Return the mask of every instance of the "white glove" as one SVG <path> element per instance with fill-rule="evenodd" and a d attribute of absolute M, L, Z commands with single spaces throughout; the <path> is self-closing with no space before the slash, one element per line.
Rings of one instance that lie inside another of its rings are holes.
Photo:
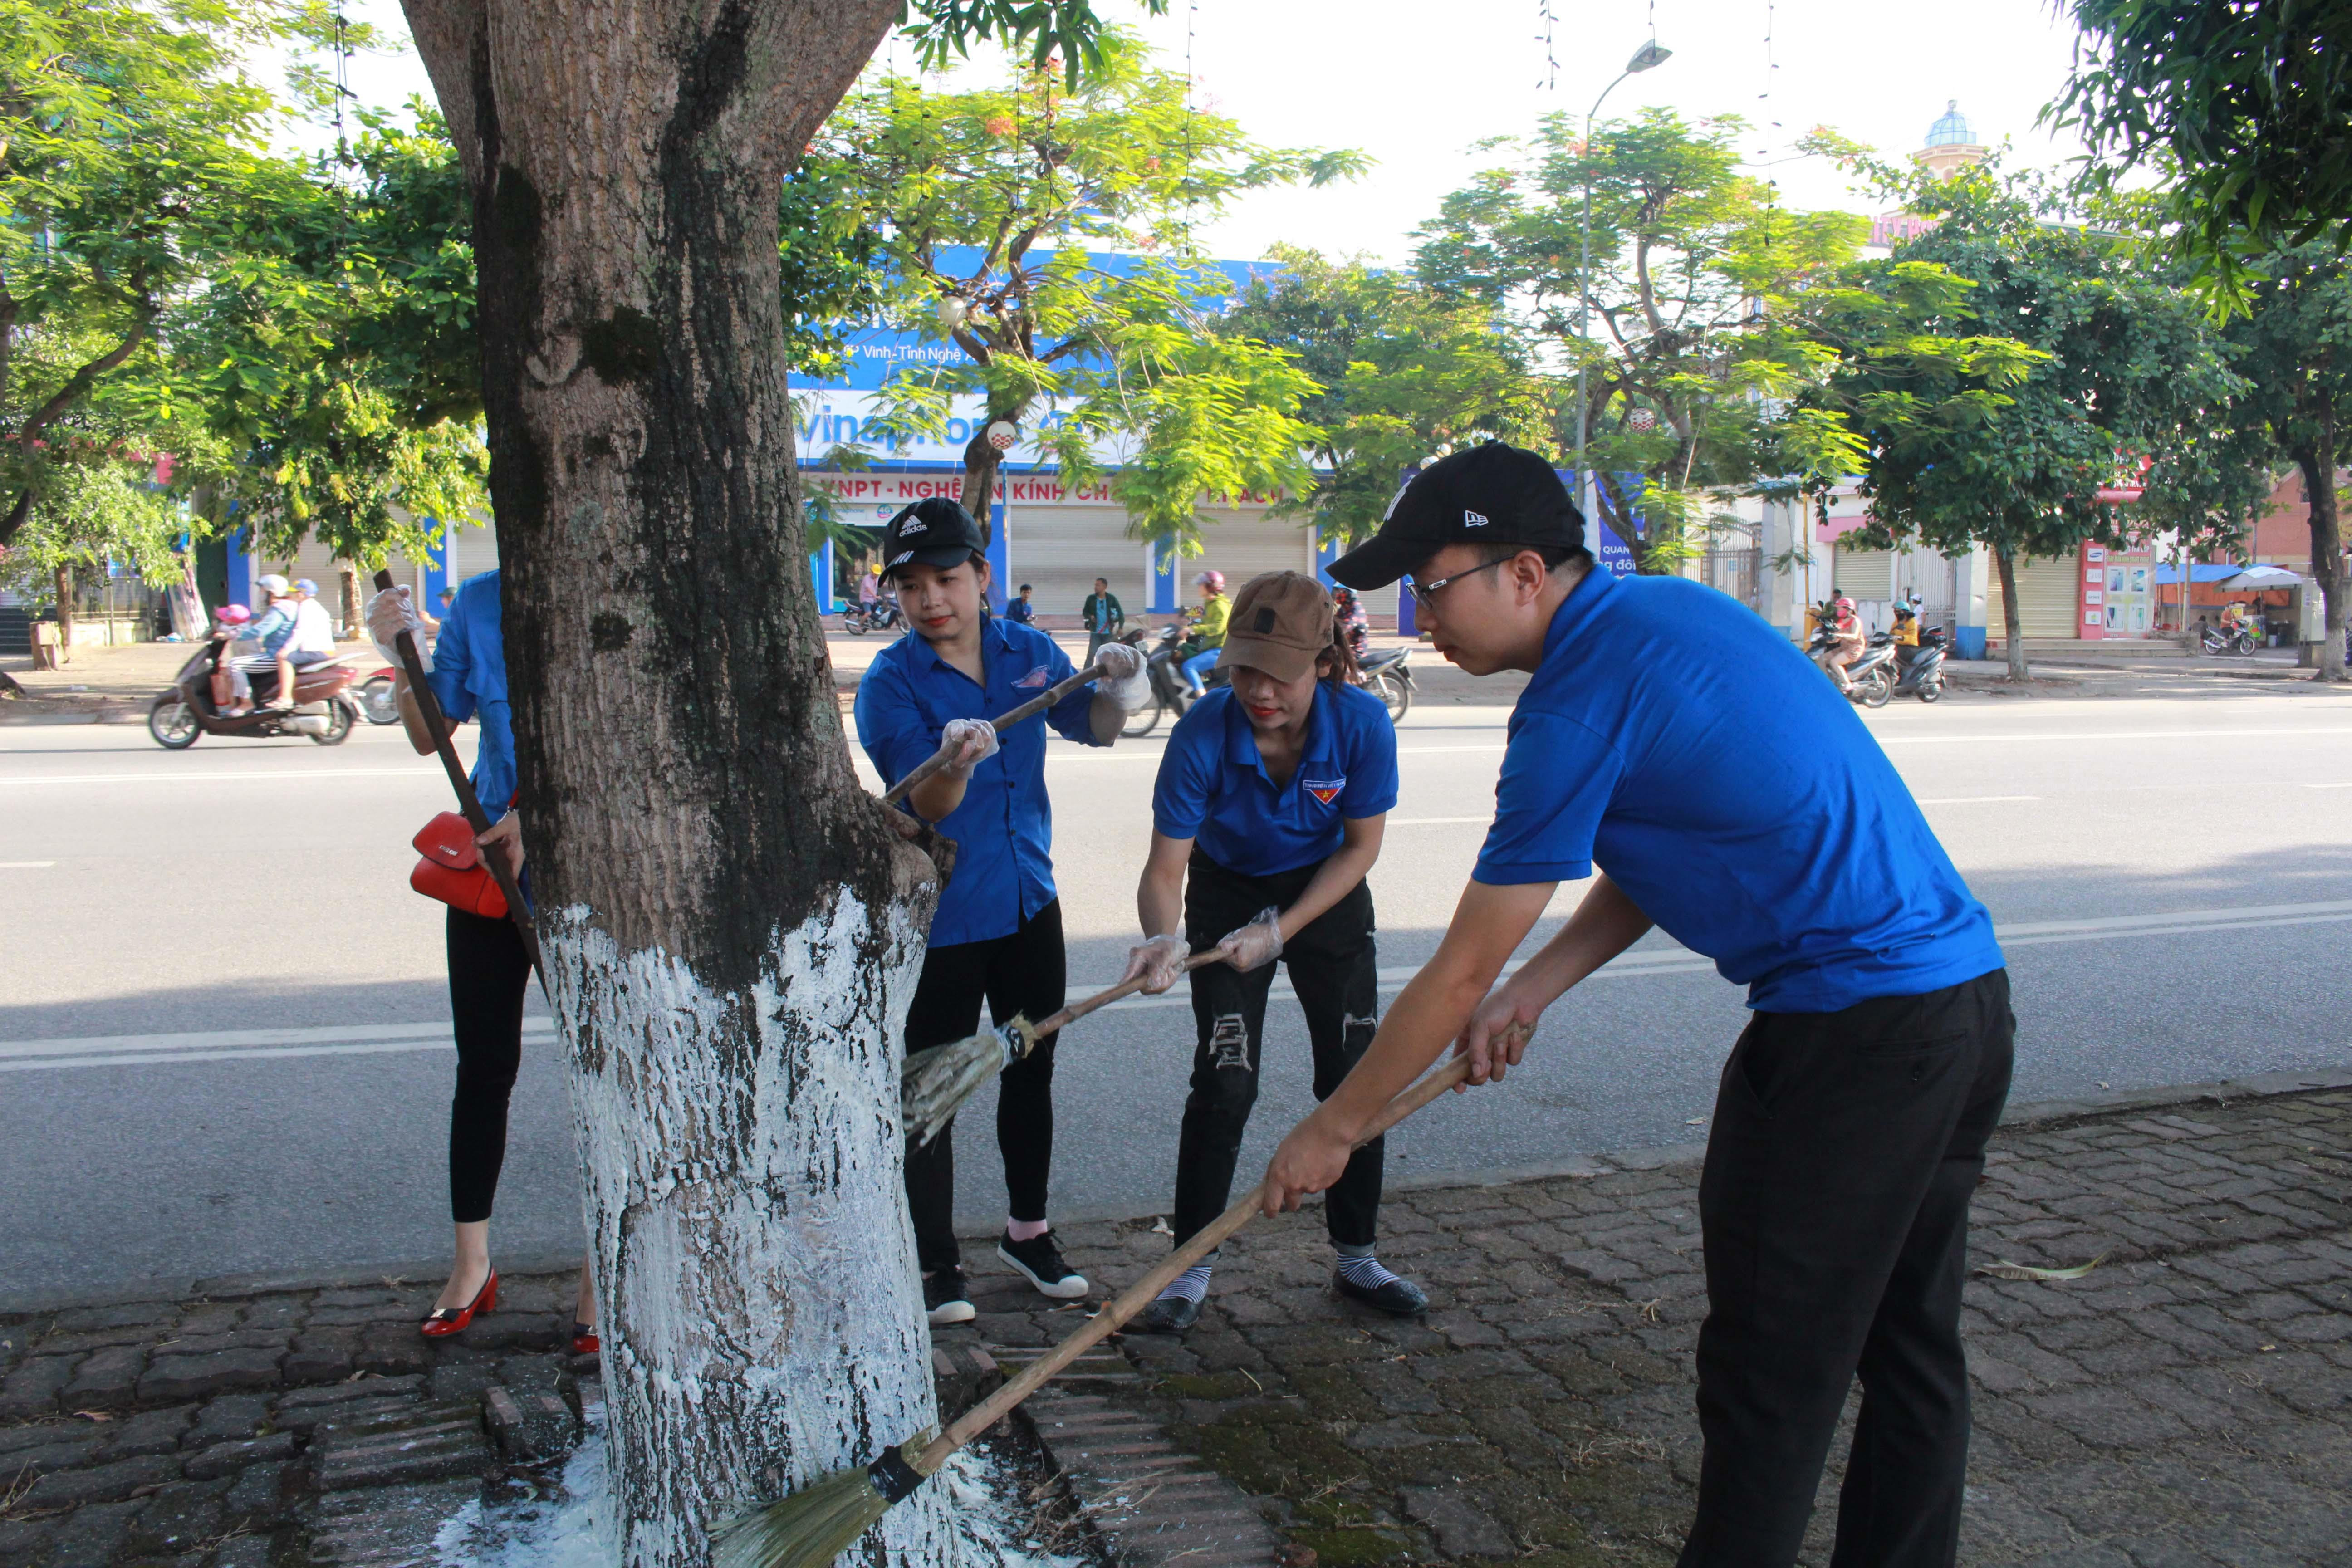
<path fill-rule="evenodd" d="M 1235 971 L 1247 972 L 1270 963 L 1279 957 L 1284 946 L 1280 931 L 1278 907 L 1268 906 L 1250 923 L 1228 934 L 1218 944 L 1217 951 Z"/>
<path fill-rule="evenodd" d="M 1097 693 L 1110 698 L 1123 712 L 1137 712 L 1150 698 L 1146 658 L 1137 647 L 1122 643 L 1107 643 L 1097 649 L 1094 659 L 1103 671 L 1095 683 Z"/>
<path fill-rule="evenodd" d="M 1162 933 L 1130 950 L 1125 973 L 1120 976 L 1120 983 L 1146 976 L 1142 991 L 1156 995 L 1170 989 L 1182 973 L 1182 966 L 1189 954 L 1185 941 L 1173 933 Z"/>
<path fill-rule="evenodd" d="M 396 637 L 402 630 L 409 631 L 423 669 L 429 674 L 433 668 L 423 621 L 410 602 L 408 589 L 403 586 L 379 592 L 368 602 L 365 616 L 370 637 L 382 658 L 395 668 L 404 668 L 397 651 Z"/>
<path fill-rule="evenodd" d="M 943 771 L 960 778 L 968 778 L 980 763 L 995 754 L 999 749 L 999 741 L 993 726 L 984 720 L 961 718 L 949 721 L 942 729 L 941 750 L 954 750 L 954 758 Z"/>

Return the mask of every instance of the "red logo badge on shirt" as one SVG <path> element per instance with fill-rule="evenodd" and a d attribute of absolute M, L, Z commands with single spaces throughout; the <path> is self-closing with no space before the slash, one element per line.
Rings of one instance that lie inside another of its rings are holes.
<path fill-rule="evenodd" d="M 1331 805 L 1344 787 L 1346 777 L 1342 776 L 1328 781 L 1301 780 L 1302 788 L 1326 806 Z"/>
<path fill-rule="evenodd" d="M 1049 670 L 1041 665 L 1013 682 L 1014 689 L 1035 689 L 1045 688 L 1048 683 Z"/>

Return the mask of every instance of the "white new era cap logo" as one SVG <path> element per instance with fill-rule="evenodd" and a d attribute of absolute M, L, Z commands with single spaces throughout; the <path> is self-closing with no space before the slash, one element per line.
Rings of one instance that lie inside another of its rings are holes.
<path fill-rule="evenodd" d="M 1490 521 L 1486 517 L 1474 510 L 1465 510 L 1464 516 L 1464 523 L 1465 527 L 1480 527 L 1486 526 Z"/>

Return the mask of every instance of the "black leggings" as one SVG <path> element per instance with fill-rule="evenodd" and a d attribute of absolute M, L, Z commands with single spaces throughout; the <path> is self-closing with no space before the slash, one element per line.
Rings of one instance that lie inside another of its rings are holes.
<path fill-rule="evenodd" d="M 489 919 L 450 907 L 446 920 L 449 989 L 457 1064 L 450 1121 L 448 1161 L 452 1217 L 459 1225 L 489 1219 L 505 1151 L 509 1096 L 520 1065 L 523 1006 L 531 968 L 519 931 L 509 918 Z"/>
<path fill-rule="evenodd" d="M 1019 1013 L 1036 1022 L 1061 1009 L 1066 996 L 1066 962 L 1061 910 L 1055 899 L 1005 937 L 930 948 L 905 1022 L 908 1053 L 962 1039 L 977 1032 L 980 1006 L 985 998 L 993 1026 L 1001 1026 Z M 1048 1036 L 999 1077 L 996 1129 L 1012 1219 L 1035 1222 L 1045 1219 L 1054 1131 L 1051 1091 L 1055 1036 Z M 929 1274 L 961 1263 L 954 1230 L 953 1121 L 926 1147 L 907 1149 L 905 1181 L 921 1270 Z"/>

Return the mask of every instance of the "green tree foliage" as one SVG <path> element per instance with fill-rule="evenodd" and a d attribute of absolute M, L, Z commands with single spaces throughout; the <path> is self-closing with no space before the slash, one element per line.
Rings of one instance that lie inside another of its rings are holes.
<path fill-rule="evenodd" d="M 845 100 L 806 161 L 859 205 L 859 226 L 877 237 L 889 279 L 888 319 L 961 352 L 953 366 L 902 369 L 886 386 L 893 432 L 942 429 L 954 395 L 977 395 L 989 422 L 1024 424 L 1074 480 L 1094 472 L 1093 441 L 1108 432 L 1132 433 L 1139 446 L 1116 483 L 1139 536 L 1192 543 L 1197 536 L 1199 491 L 1299 486 L 1306 474 L 1299 454 L 1313 435 L 1296 412 L 1314 386 L 1282 353 L 1249 340 L 1217 336 L 1206 313 L 1223 279 L 1199 266 L 1189 226 L 1242 191 L 1349 177 L 1363 166 L 1357 153 L 1259 147 L 1230 119 L 1188 106 L 1184 78 L 1153 67 L 1133 36 L 1107 30 L 1074 90 L 1053 59 L 1016 62 L 1006 86 L 937 93 L 913 79 L 886 76 Z M 964 505 L 985 520 L 1003 454 L 976 432 L 965 452 Z M 1094 267 L 1091 248 L 1156 257 L 1123 272 Z"/>
<path fill-rule="evenodd" d="M 2079 128 L 2091 148 L 2115 160 L 2087 172 L 2105 185 L 2135 166 L 2158 166 L 2172 174 L 2165 202 L 2176 227 L 2170 239 L 2226 297 L 2242 306 L 2253 260 L 2273 248 L 2299 248 L 2325 236 L 2336 254 L 2352 245 L 2352 0 L 2300 0 L 2294 4 L 2216 4 L 2208 0 L 2071 0 L 2070 9 L 2086 41 L 2066 89 L 2046 117 Z"/>
<path fill-rule="evenodd" d="M 1325 536 L 1357 541 L 1378 527 L 1405 468 L 1452 447 L 1495 437 L 1548 452 L 1554 447 L 1549 386 L 1533 369 L 1524 344 L 1485 304 L 1438 295 L 1408 272 L 1376 268 L 1360 260 L 1334 262 L 1311 250 L 1276 247 L 1279 272 L 1254 279 L 1216 327 L 1227 338 L 1255 340 L 1286 352 L 1322 388 L 1301 405 L 1300 416 L 1320 432 L 1312 447 L 1320 471 L 1311 490 L 1284 503 L 1289 510 L 1309 516 Z"/>
<path fill-rule="evenodd" d="M 1568 395 L 1559 399 L 1559 444 L 1572 448 L 1574 371 L 1580 360 L 1587 373 L 1588 450 L 1602 515 L 1645 572 L 1668 571 L 1696 552 L 1691 528 L 1708 494 L 1748 487 L 1778 463 L 1775 415 L 1821 363 L 1802 328 L 1801 296 L 1851 259 L 1865 232 L 1864 220 L 1848 214 L 1781 209 L 1766 184 L 1738 173 L 1738 118 L 1689 122 L 1666 110 L 1598 127 L 1588 148 L 1573 114 L 1552 114 L 1528 141 L 1491 143 L 1511 158 L 1445 199 L 1436 218 L 1420 228 L 1417 272 L 1439 294 L 1511 312 L 1523 331 L 1551 347 Z M 1578 338 L 1580 245 L 1589 184 L 1592 264 L 1589 336 Z"/>
<path fill-rule="evenodd" d="M 1986 351 L 1972 358 L 1898 352 L 1844 353 L 1812 402 L 1844 412 L 1864 442 L 1872 521 L 1853 537 L 1867 548 L 1916 539 L 1948 553 L 1986 545 L 2001 578 L 2011 675 L 2026 677 L 2013 568 L 2020 560 L 2069 555 L 2086 542 L 2123 542 L 2141 523 L 2096 495 L 2143 458 L 2153 460 L 2152 482 L 2181 486 L 2172 510 L 2189 507 L 2200 440 L 2243 386 L 2192 298 L 2141 267 L 2119 237 L 2051 220 L 2056 195 L 2038 178 L 1980 166 L 1943 180 L 1881 169 L 1885 180 L 1904 182 L 1910 209 L 1937 220 L 1937 227 L 1898 247 L 1894 262 L 1864 264 L 1859 285 L 1891 300 L 1919 283 L 1918 263 L 1931 263 L 1969 286 L 1916 299 L 1932 312 L 1921 323 L 1935 341 L 1973 341 Z M 2001 340 L 2033 352 L 1990 352 Z"/>

